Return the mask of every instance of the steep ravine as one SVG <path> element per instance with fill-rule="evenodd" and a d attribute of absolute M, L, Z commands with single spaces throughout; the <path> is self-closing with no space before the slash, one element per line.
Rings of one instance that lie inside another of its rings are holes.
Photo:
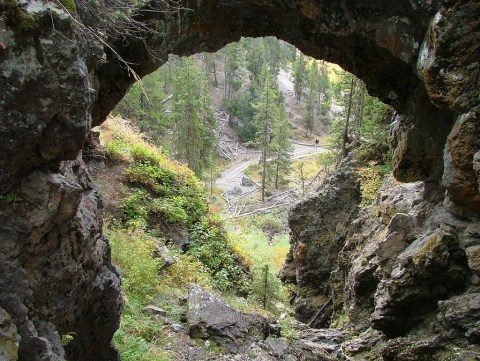
<path fill-rule="evenodd" d="M 84 167 L 81 152 L 92 125 L 100 124 L 135 79 L 118 57 L 122 57 L 141 77 L 159 67 L 168 53 L 187 55 L 200 51 L 213 51 L 242 36 L 274 35 L 294 44 L 306 54 L 340 64 L 364 80 L 369 91 L 397 109 L 392 126 L 393 172 L 398 181 L 426 183 L 398 184 L 384 190 L 376 206 L 363 210 L 338 204 L 341 215 L 337 217 L 335 206 L 327 216 L 317 203 L 355 200 L 354 188 L 348 187 L 352 200 L 326 188 L 292 210 L 291 221 L 293 249 L 290 268 L 298 268 L 299 295 L 316 297 L 314 306 L 304 301 L 307 320 L 319 305 L 332 297 L 330 312 L 335 317 L 341 314 L 365 334 L 349 346 L 359 352 L 382 340 L 387 346 L 379 352 L 385 360 L 411 360 L 410 349 L 426 351 L 415 359 L 434 359 L 453 340 L 468 359 L 469 346 L 478 343 L 478 270 L 480 193 L 479 50 L 479 1 L 373 0 L 368 2 L 305 0 L 182 1 L 187 9 L 169 13 L 150 11 L 138 15 L 137 20 L 158 31 L 143 34 L 143 41 L 135 34 L 113 39 L 103 27 L 107 14 L 93 12 L 88 1 L 66 2 L 76 21 L 54 1 L 7 0 L 0 3 L 0 215 L 0 348 L 7 359 L 26 360 L 118 360 L 111 341 L 123 305 L 116 268 L 111 264 L 108 242 L 102 234 L 101 198 Z M 339 256 L 329 254 L 318 271 L 303 263 L 300 254 L 315 267 L 318 250 L 322 237 Z M 298 213 L 306 214 L 321 234 L 310 228 L 306 239 L 298 229 Z M 65 355 L 59 338 L 70 331 L 77 335 Z M 327 325 L 331 318 L 318 315 L 319 325 Z M 418 338 L 396 338 L 410 333 Z"/>

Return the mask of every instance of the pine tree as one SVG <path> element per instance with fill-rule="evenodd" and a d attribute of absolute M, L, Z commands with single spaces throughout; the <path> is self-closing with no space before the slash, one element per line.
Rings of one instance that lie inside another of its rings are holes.
<path fill-rule="evenodd" d="M 338 79 L 336 87 L 337 100 L 344 109 L 341 119 L 337 119 L 331 124 L 330 133 L 333 145 L 341 148 L 343 157 L 347 156 L 350 146 L 361 147 L 365 158 L 383 163 L 388 160 L 388 132 L 389 118 L 392 109 L 378 100 L 368 95 L 364 83 L 353 75 L 344 71 L 337 73 Z"/>
<path fill-rule="evenodd" d="M 296 57 L 293 67 L 293 76 L 294 90 L 297 101 L 297 103 L 300 101 L 304 91 L 306 80 L 306 60 L 303 54 L 299 53 Z"/>
<path fill-rule="evenodd" d="M 231 103 L 233 99 L 234 93 L 239 90 L 242 84 L 241 77 L 240 79 L 239 71 L 242 61 L 241 59 L 242 55 L 241 49 L 238 43 L 231 43 L 225 47 L 222 51 L 224 54 L 224 73 L 225 80 L 224 97 L 228 103 Z"/>
<path fill-rule="evenodd" d="M 245 49 L 246 53 L 246 67 L 249 72 L 250 80 L 252 85 L 256 86 L 260 84 L 261 80 L 261 74 L 267 60 L 265 45 L 261 38 L 248 38 L 246 39 L 241 39 L 244 41 L 242 43 Z"/>
<path fill-rule="evenodd" d="M 115 109 L 113 113 L 133 121 L 139 128 L 143 132 L 149 135 L 155 142 L 159 142 L 161 137 L 170 125 L 170 120 L 166 117 L 165 112 L 164 102 L 167 97 L 162 88 L 162 76 L 161 72 L 157 71 L 142 79 L 142 81 L 135 83 Z"/>
<path fill-rule="evenodd" d="M 267 174 L 267 159 L 270 149 L 270 142 L 273 136 L 273 129 L 278 118 L 278 109 L 277 94 L 272 87 L 272 77 L 265 66 L 262 72 L 263 81 L 262 88 L 258 101 L 254 106 L 255 111 L 254 122 L 256 129 L 256 144 L 260 144 L 261 154 L 262 177 L 261 188 L 261 200 L 264 201 L 265 197 Z"/>
<path fill-rule="evenodd" d="M 277 120 L 274 125 L 273 137 L 270 145 L 272 158 L 271 163 L 272 173 L 274 174 L 273 178 L 275 189 L 278 189 L 280 185 L 287 183 L 287 176 L 291 173 L 291 169 L 293 152 L 293 145 L 291 139 L 291 135 L 290 128 L 286 114 L 285 107 L 283 99 L 279 99 L 279 115 Z"/>
<path fill-rule="evenodd" d="M 211 101 L 206 90 L 206 81 L 191 59 L 187 58 L 182 60 L 174 76 L 174 106 L 172 116 L 175 126 L 174 133 L 175 155 L 178 160 L 187 164 L 199 177 L 208 161 L 210 152 L 214 149 L 215 143 L 213 132 L 215 120 L 211 107 Z"/>
<path fill-rule="evenodd" d="M 215 88 L 216 87 L 218 86 L 217 69 L 217 65 L 216 61 L 218 56 L 217 53 L 204 53 L 204 58 L 205 74 L 207 78 Z"/>
<path fill-rule="evenodd" d="M 269 265 L 266 263 L 258 267 L 254 268 L 253 273 L 253 279 L 250 288 L 250 297 L 257 301 L 261 303 L 263 308 L 267 310 L 275 310 L 274 302 L 281 299 L 281 287 L 280 280 L 273 274 Z"/>
<path fill-rule="evenodd" d="M 306 130 L 306 136 L 310 137 L 313 131 L 314 125 L 314 120 L 317 113 L 316 109 L 318 108 L 317 99 L 318 101 L 318 70 L 316 61 L 311 61 L 306 77 L 306 84 L 307 92 L 305 106 L 305 114 L 304 119 Z"/>

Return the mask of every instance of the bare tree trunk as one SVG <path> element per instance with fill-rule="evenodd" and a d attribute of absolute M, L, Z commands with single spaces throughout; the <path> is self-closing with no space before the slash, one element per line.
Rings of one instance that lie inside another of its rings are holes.
<path fill-rule="evenodd" d="M 216 70 L 216 64 L 215 59 L 212 59 L 212 65 L 214 77 L 214 86 L 216 87 L 218 86 L 218 82 Z"/>
<path fill-rule="evenodd" d="M 264 130 L 264 136 L 262 148 L 262 167 L 262 178 L 261 201 L 263 202 L 265 198 L 266 175 L 266 171 L 267 151 L 267 146 L 268 142 L 267 138 L 268 126 L 266 122 L 265 121 Z"/>
<path fill-rule="evenodd" d="M 276 173 L 275 180 L 275 189 L 278 189 L 278 185 L 279 173 L 279 162 L 277 157 Z"/>
<path fill-rule="evenodd" d="M 345 157 L 348 155 L 347 144 L 349 140 L 348 135 L 348 131 L 351 112 L 352 106 L 352 99 L 354 90 L 354 86 L 355 82 L 354 78 L 352 76 L 350 89 L 349 100 L 347 110 L 347 115 L 344 129 L 343 133 L 342 146 L 342 156 Z"/>
<path fill-rule="evenodd" d="M 262 190 L 261 201 L 263 202 L 265 198 L 266 174 L 267 149 L 268 143 L 268 103 L 269 105 L 268 90 L 267 92 L 266 105 L 265 112 L 264 131 L 262 155 L 263 168 L 262 171 Z"/>
<path fill-rule="evenodd" d="M 357 140 L 360 140 L 360 129 L 362 125 L 364 106 L 365 96 L 366 90 L 365 85 L 362 81 L 360 85 L 359 108 L 357 113 L 356 128 L 356 136 Z"/>
<path fill-rule="evenodd" d="M 227 65 L 227 55 L 225 55 L 224 58 L 224 98 L 227 98 Z"/>
<path fill-rule="evenodd" d="M 265 310 L 267 305 L 268 281 L 268 275 L 269 269 L 268 265 L 265 265 L 264 268 L 264 283 L 263 298 L 262 305 L 263 303 L 263 307 Z"/>

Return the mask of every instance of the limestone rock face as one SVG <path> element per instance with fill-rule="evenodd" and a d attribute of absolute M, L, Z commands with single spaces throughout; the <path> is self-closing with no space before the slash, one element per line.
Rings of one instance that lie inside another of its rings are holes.
<path fill-rule="evenodd" d="M 269 321 L 263 316 L 255 314 L 248 314 L 242 313 L 232 308 L 212 294 L 202 289 L 199 285 L 194 284 L 189 287 L 187 320 L 189 327 L 189 333 L 192 338 L 214 339 L 229 352 L 235 353 L 247 349 L 252 342 L 265 339 L 269 334 Z"/>

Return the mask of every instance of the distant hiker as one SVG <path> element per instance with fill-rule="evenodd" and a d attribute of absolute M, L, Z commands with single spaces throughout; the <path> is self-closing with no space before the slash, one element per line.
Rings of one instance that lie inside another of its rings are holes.
<path fill-rule="evenodd" d="M 319 140 L 318 137 L 315 141 L 315 148 L 317 148 L 319 144 Z"/>

